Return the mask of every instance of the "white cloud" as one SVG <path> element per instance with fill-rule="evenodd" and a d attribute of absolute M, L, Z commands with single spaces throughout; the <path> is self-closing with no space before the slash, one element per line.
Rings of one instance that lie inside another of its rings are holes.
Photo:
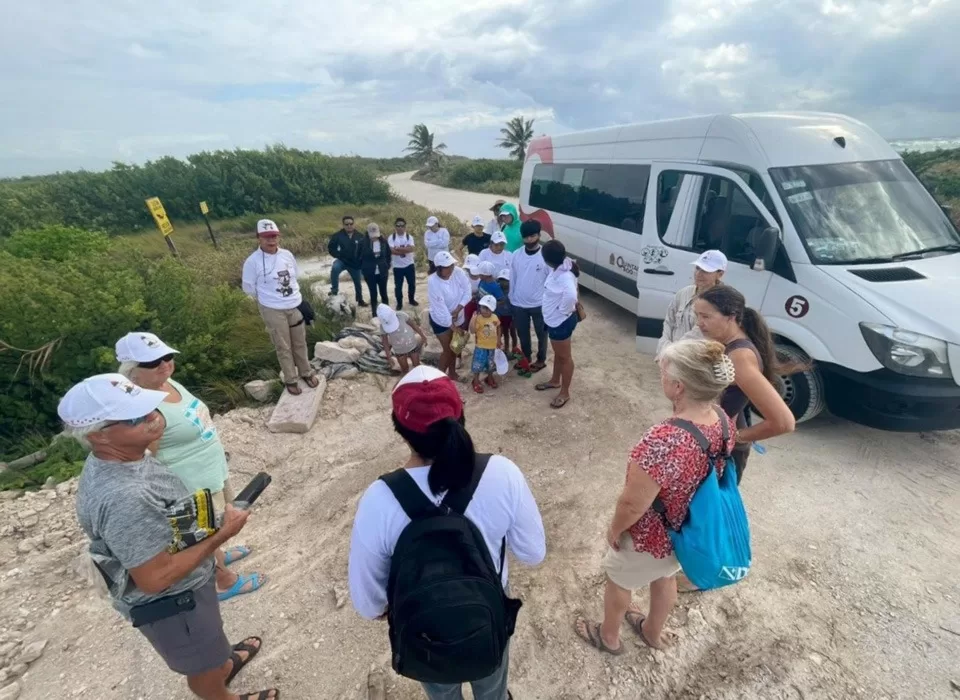
<path fill-rule="evenodd" d="M 136 161 L 206 149 L 261 146 L 272 143 L 367 155 L 400 155 L 412 124 L 423 121 L 457 152 L 477 156 L 503 155 L 495 145 L 500 125 L 514 115 L 537 119 L 537 133 L 707 112 L 816 108 L 852 113 L 892 137 L 949 136 L 960 121 L 960 93 L 951 82 L 960 54 L 953 32 L 960 23 L 960 2 L 945 0 L 580 0 L 558 3 L 548 0 L 396 0 L 254 1 L 209 0 L 201 4 L 158 0 L 147 6 L 133 0 L 56 2 L 37 0 L 24 5 L 0 27 L 0 91 L 9 98 L 0 102 L 0 175 L 80 167 L 104 167 L 116 159 Z"/>

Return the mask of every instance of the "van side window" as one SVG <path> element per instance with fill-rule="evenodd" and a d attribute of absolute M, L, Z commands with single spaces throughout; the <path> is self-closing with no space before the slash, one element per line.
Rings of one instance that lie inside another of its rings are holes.
<path fill-rule="evenodd" d="M 767 225 L 766 221 L 737 184 L 727 178 L 710 176 L 704 178 L 704 184 L 701 190 L 691 249 L 698 251 L 718 248 L 731 260 L 752 265 L 755 259 L 754 246 L 757 238 Z"/>
<path fill-rule="evenodd" d="M 529 199 L 530 206 L 640 234 L 642 230 L 647 185 L 650 171 L 649 165 L 537 164 L 534 169 Z"/>
<path fill-rule="evenodd" d="M 659 237 L 663 238 L 666 232 L 675 208 L 678 196 L 685 174 L 674 171 L 665 171 L 660 174 L 657 185 L 657 218 Z"/>
<path fill-rule="evenodd" d="M 759 175 L 750 171 L 740 169 L 727 166 L 720 167 L 726 167 L 739 175 L 747 184 L 757 197 L 764 205 L 782 228 L 782 223 L 771 198 L 762 180 Z"/>

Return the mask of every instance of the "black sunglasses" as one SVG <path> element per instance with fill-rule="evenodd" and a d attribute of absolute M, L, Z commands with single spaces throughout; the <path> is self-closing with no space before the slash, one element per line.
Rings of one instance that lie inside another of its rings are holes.
<path fill-rule="evenodd" d="M 152 361 L 138 363 L 138 368 L 150 369 L 154 369 L 160 366 L 161 363 L 173 361 L 175 354 L 171 353 Z"/>

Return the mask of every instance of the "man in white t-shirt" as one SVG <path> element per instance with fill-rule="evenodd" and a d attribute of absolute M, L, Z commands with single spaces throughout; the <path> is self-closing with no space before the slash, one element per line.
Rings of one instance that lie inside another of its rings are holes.
<path fill-rule="evenodd" d="M 464 426 L 463 404 L 455 384 L 439 370 L 422 364 L 402 378 L 392 392 L 392 415 L 395 428 L 411 451 L 402 469 L 430 502 L 439 505 L 447 495 L 468 488 L 478 469 L 471 440 Z M 510 460 L 500 455 L 492 455 L 482 472 L 473 494 L 461 512 L 480 532 L 506 592 L 508 588 L 507 559 L 501 557 L 501 547 L 505 545 L 520 562 L 534 567 L 545 559 L 546 545 L 543 524 L 536 502 L 520 469 Z M 348 575 L 351 600 L 358 613 L 369 620 L 379 618 L 388 613 L 388 586 L 393 554 L 400 536 L 411 520 L 385 481 L 378 479 L 366 491 L 359 502 L 352 532 Z M 504 653 L 499 668 L 488 677 L 472 682 L 474 697 L 500 700 L 509 697 L 507 687 L 508 653 Z M 429 699 L 461 697 L 459 684 L 423 683 L 424 689 Z"/>
<path fill-rule="evenodd" d="M 409 304 L 415 307 L 419 305 L 415 298 L 416 286 L 415 251 L 415 240 L 407 230 L 406 220 L 399 216 L 395 221 L 395 231 L 389 237 L 387 242 L 392 252 L 392 258 L 393 274 L 395 283 L 396 309 L 400 311 L 403 307 L 403 282 L 407 281 Z"/>
<path fill-rule="evenodd" d="M 317 388 L 319 381 L 309 361 L 304 318 L 298 307 L 303 301 L 297 280 L 298 272 L 296 261 L 291 251 L 279 247 L 280 231 L 272 220 L 262 219 L 257 222 L 258 249 L 245 260 L 242 273 L 242 289 L 249 296 L 257 301 L 259 310 L 275 348 L 288 392 L 295 395 L 302 394 L 297 378 L 302 378 L 309 388 Z"/>
<path fill-rule="evenodd" d="M 491 209 L 493 213 L 493 218 L 489 220 L 484 229 L 484 233 L 492 236 L 497 232 L 502 231 L 499 222 L 499 215 L 502 205 L 506 203 L 506 200 L 502 199 L 497 199 Z"/>
<path fill-rule="evenodd" d="M 514 311 L 513 320 L 519 336 L 523 357 L 517 364 L 516 368 L 520 374 L 527 377 L 544 369 L 547 351 L 547 335 L 542 312 L 542 303 L 545 283 L 550 270 L 543 259 L 540 242 L 541 225 L 538 221 L 531 219 L 521 225 L 520 230 L 524 247 L 512 253 L 510 261 L 510 286 L 509 299 Z M 530 328 L 532 322 L 538 343 L 536 361 L 532 362 L 532 342 Z"/>

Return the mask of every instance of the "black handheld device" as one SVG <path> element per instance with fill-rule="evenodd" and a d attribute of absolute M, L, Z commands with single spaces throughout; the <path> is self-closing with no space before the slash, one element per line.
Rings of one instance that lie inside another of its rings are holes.
<path fill-rule="evenodd" d="M 259 472 L 236 497 L 232 503 L 234 507 L 245 510 L 249 508 L 257 499 L 268 485 L 271 483 L 272 477 L 265 472 Z"/>

